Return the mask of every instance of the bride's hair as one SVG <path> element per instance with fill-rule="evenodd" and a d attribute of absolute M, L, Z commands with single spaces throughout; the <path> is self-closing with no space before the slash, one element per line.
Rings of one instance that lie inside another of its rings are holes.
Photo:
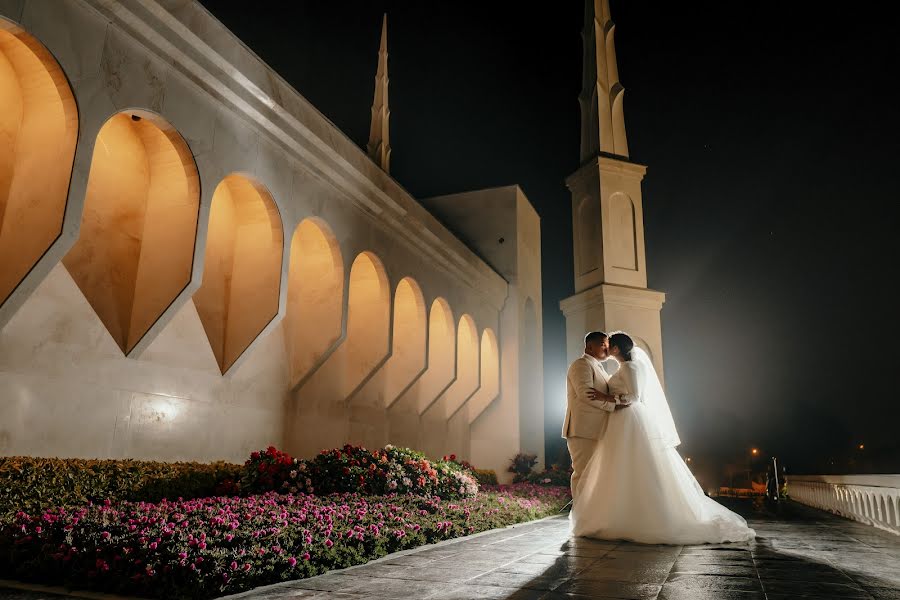
<path fill-rule="evenodd" d="M 610 347 L 616 346 L 620 351 L 625 361 L 632 361 L 632 352 L 634 345 L 632 338 L 623 332 L 613 332 L 609 338 L 609 343 Z"/>

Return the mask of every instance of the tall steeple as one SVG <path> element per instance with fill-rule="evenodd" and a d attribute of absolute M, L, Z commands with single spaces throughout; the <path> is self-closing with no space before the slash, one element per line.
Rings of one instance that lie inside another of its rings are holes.
<path fill-rule="evenodd" d="M 377 70 L 375 80 L 375 87 L 373 104 L 371 110 L 371 123 L 369 141 L 367 145 L 368 154 L 384 171 L 389 173 L 391 152 L 389 134 L 389 125 L 390 111 L 388 105 L 388 87 L 389 81 L 387 67 L 388 56 L 387 47 L 387 15 L 385 14 L 383 20 Z"/>
<path fill-rule="evenodd" d="M 629 160 L 622 103 L 625 88 L 619 83 L 614 44 L 614 26 L 611 20 L 608 0 L 585 0 L 583 87 L 579 99 L 581 107 L 581 166 L 565 181 L 572 195 L 574 270 L 575 294 L 559 303 L 567 321 L 567 351 L 571 360 L 583 352 L 583 336 L 587 331 L 623 329 L 631 335 L 636 344 L 648 352 L 661 378 L 663 374 L 663 362 L 660 311 L 665 300 L 665 294 L 648 288 L 641 184 L 647 168 Z"/>
<path fill-rule="evenodd" d="M 581 162 L 589 161 L 600 153 L 628 157 L 628 151 L 623 109 L 624 88 L 619 81 L 614 41 L 615 26 L 611 19 L 608 0 L 585 0 L 585 20 L 583 32 L 583 85 L 579 100 L 581 111 Z"/>

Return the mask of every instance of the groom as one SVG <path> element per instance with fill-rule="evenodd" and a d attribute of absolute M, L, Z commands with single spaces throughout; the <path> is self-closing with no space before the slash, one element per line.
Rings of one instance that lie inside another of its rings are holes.
<path fill-rule="evenodd" d="M 609 358 L 609 339 L 606 333 L 597 331 L 586 334 L 585 339 L 584 354 L 570 365 L 567 375 L 567 408 L 561 436 L 566 439 L 572 462 L 571 488 L 573 500 L 576 498 L 580 478 L 588 461 L 594 452 L 598 442 L 605 434 L 610 412 L 628 405 L 608 395 L 608 384 L 609 376 L 600 361 Z"/>

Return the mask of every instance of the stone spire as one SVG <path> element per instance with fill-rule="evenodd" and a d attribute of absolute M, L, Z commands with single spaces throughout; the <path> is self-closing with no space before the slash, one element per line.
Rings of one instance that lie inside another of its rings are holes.
<path fill-rule="evenodd" d="M 583 32 L 583 85 L 579 100 L 581 111 L 581 163 L 585 162 L 601 153 L 628 157 L 628 151 L 623 109 L 624 88 L 619 81 L 614 42 L 615 26 L 611 19 L 608 0 L 585 0 L 585 20 Z"/>
<path fill-rule="evenodd" d="M 373 104 L 371 110 L 371 124 L 369 141 L 367 145 L 368 154 L 384 171 L 389 173 L 391 152 L 389 134 L 389 125 L 390 111 L 388 107 L 388 87 L 389 81 L 387 67 L 388 56 L 387 47 L 387 17 L 385 13 L 383 21 L 377 70 L 375 80 L 375 87 Z"/>

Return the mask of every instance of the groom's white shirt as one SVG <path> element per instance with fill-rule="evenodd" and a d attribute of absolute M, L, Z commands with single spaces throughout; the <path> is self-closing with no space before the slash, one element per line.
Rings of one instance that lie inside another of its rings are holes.
<path fill-rule="evenodd" d="M 570 365 L 567 376 L 567 408 L 562 431 L 562 438 L 577 438 L 600 439 L 605 434 L 609 413 L 615 410 L 616 403 L 599 400 L 590 400 L 586 394 L 592 388 L 608 394 L 609 376 L 598 360 L 585 354 Z"/>

